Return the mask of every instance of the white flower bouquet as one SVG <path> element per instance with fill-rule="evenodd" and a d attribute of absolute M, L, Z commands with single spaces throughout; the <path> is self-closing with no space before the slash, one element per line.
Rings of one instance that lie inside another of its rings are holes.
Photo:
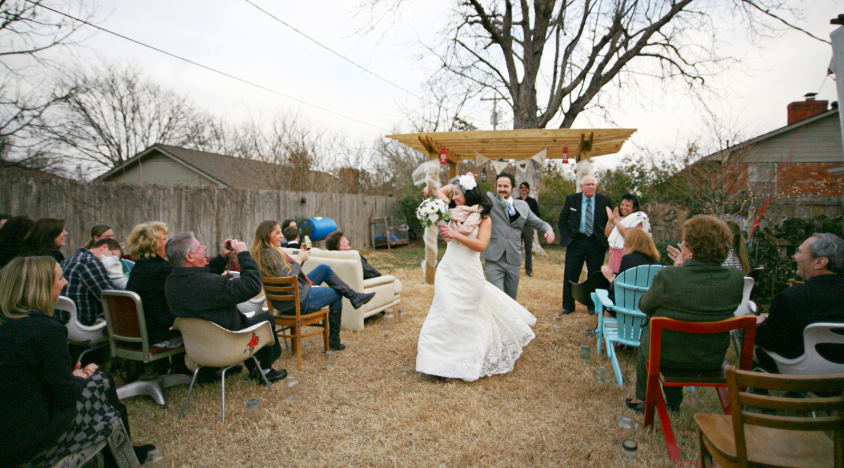
<path fill-rule="evenodd" d="M 442 200 L 434 198 L 429 198 L 422 201 L 416 210 L 416 216 L 423 227 L 428 227 L 433 226 L 442 221 L 447 222 L 451 219 L 451 213 L 446 203 Z"/>

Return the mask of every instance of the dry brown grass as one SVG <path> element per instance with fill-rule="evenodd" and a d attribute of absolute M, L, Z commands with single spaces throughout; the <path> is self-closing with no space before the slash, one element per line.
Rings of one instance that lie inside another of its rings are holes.
<path fill-rule="evenodd" d="M 518 300 L 537 316 L 536 338 L 526 349 L 513 373 L 466 383 L 460 381 L 444 382 L 414 372 L 417 335 L 432 299 L 433 287 L 424 283 L 419 267 L 397 267 L 421 260 L 421 249 L 411 248 L 367 253 L 367 257 L 375 266 L 395 265 L 390 271 L 404 283 L 401 317 L 389 325 L 379 316 L 369 320 L 363 332 L 342 332 L 348 348 L 329 361 L 322 356 L 319 340 L 311 338 L 304 348 L 302 371 L 295 370 L 289 351 L 274 366 L 287 369 L 300 380 L 297 400 L 288 402 L 286 386 L 276 384 L 271 391 L 258 386 L 241 374 L 227 380 L 227 425 L 220 424 L 220 384 L 204 384 L 194 389 L 191 406 L 183 420 L 178 417 L 178 407 L 187 387 L 167 389 L 168 407 L 163 410 L 144 397 L 128 401 L 134 441 L 156 444 L 165 456 L 162 466 L 435 466 L 456 465 L 495 466 L 622 466 L 619 445 L 623 435 L 616 423 L 617 414 L 628 414 L 641 422 L 641 417 L 624 408 L 623 397 L 632 395 L 634 351 L 621 351 L 626 388 L 618 388 L 613 381 L 599 385 L 593 377 L 596 364 L 610 368 L 608 359 L 594 357 L 594 338 L 583 333 L 596 322 L 582 309 L 560 320 L 561 328 L 551 327 L 561 306 L 560 291 L 562 281 L 561 250 L 551 249 L 551 257 L 536 257 L 534 278 L 522 277 Z M 673 422 L 685 459 L 697 457 L 697 444 L 693 413 L 719 409 L 713 390 L 700 388 L 697 393 L 688 392 L 682 411 Z M 669 466 L 661 432 L 641 431 L 634 436 L 639 444 L 637 466 Z M 244 404 L 251 396 L 261 399 L 256 418 L 250 418 Z M 584 363 L 578 358 L 581 344 L 593 347 L 593 363 Z"/>

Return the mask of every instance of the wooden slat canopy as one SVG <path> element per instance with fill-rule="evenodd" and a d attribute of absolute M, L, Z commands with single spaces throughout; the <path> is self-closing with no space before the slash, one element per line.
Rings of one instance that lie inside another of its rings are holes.
<path fill-rule="evenodd" d="M 477 153 L 489 159 L 528 159 L 544 149 L 548 149 L 547 158 L 563 158 L 563 148 L 568 147 L 569 158 L 590 157 L 617 153 L 625 142 L 637 129 L 517 129 L 513 130 L 443 132 L 432 132 L 388 135 L 386 137 L 396 140 L 433 158 L 444 148 L 447 149 L 449 161 L 456 162 L 475 159 Z"/>

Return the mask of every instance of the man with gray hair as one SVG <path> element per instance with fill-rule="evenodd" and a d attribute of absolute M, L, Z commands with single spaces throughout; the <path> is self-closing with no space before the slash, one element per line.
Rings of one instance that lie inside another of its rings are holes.
<path fill-rule="evenodd" d="M 797 265 L 797 275 L 806 281 L 802 284 L 787 288 L 777 295 L 771 306 L 769 314 L 761 314 L 757 320 L 756 344 L 759 366 L 771 372 L 777 372 L 777 366 L 773 360 L 765 351 L 770 351 L 789 359 L 796 358 L 804 354 L 803 331 L 807 325 L 819 322 L 832 322 L 844 324 L 844 240 L 832 233 L 815 233 L 799 246 L 793 257 Z M 844 363 L 844 349 L 831 347 L 825 357 L 836 362 Z"/>
<path fill-rule="evenodd" d="M 209 263 L 206 253 L 206 247 L 197 240 L 192 232 L 178 234 L 171 238 L 166 245 L 166 255 L 173 268 L 165 283 L 165 296 L 174 317 L 202 318 L 229 330 L 239 330 L 267 320 L 275 327 L 274 318 L 266 313 L 256 314 L 249 319 L 238 311 L 237 304 L 250 299 L 261 292 L 261 280 L 257 265 L 246 248 L 245 243 L 236 239 L 226 239 L 220 248 L 220 254 Z M 287 373 L 285 369 L 273 370 L 272 365 L 282 352 L 274 331 L 274 344 L 260 349 L 256 355 L 268 383 L 286 378 Z M 229 255 L 235 255 L 241 268 L 240 277 L 231 279 L 222 276 Z M 260 383 L 263 379 L 258 369 L 252 368 L 249 375 Z M 250 359 L 245 361 L 247 367 L 254 367 L 254 362 Z"/>

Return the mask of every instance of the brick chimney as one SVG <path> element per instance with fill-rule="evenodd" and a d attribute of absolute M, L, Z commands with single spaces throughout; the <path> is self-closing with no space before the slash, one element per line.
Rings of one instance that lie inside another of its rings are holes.
<path fill-rule="evenodd" d="M 812 116 L 827 111 L 828 100 L 815 100 L 816 93 L 806 93 L 804 101 L 796 101 L 788 104 L 787 109 L 787 124 L 789 125 Z"/>

